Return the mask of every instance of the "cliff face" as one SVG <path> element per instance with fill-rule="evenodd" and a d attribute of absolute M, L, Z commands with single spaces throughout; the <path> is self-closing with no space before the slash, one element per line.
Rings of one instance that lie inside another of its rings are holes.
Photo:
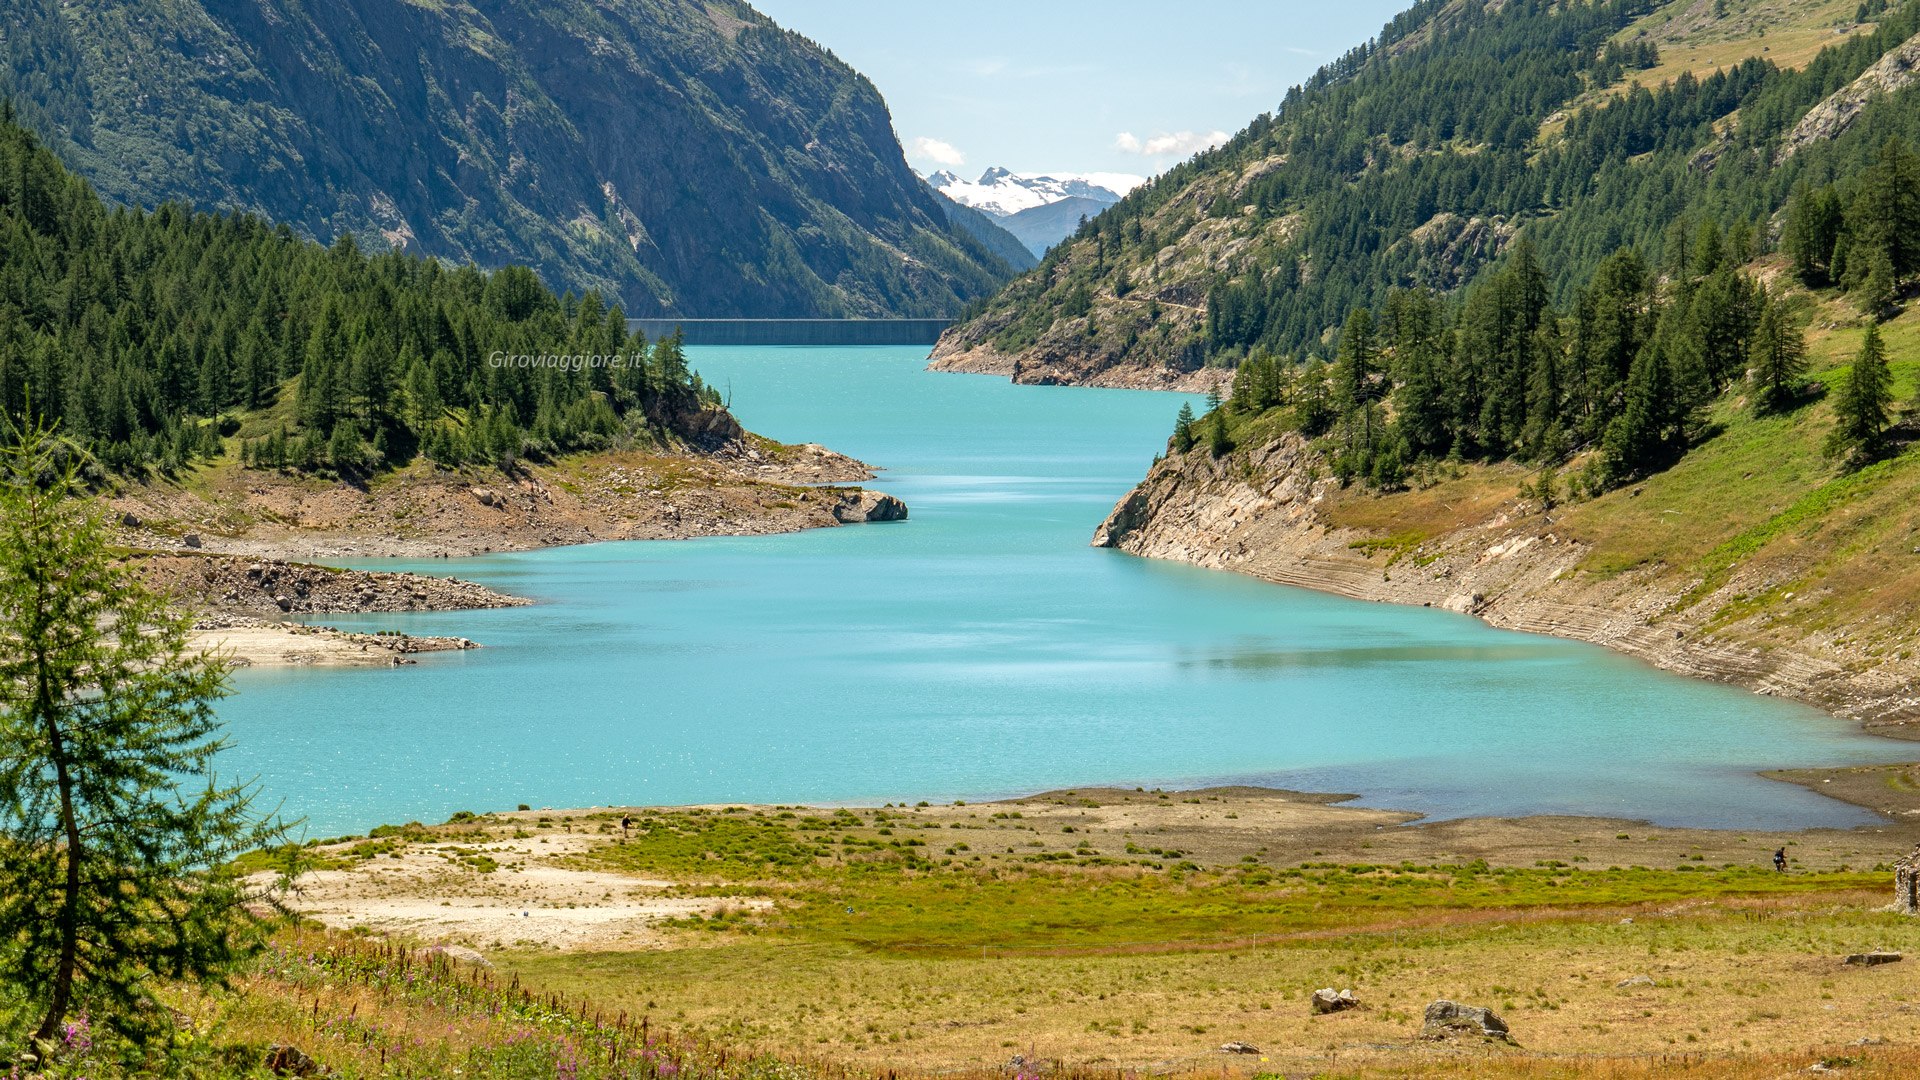
<path fill-rule="evenodd" d="M 954 227 L 905 162 L 884 103 L 871 83 L 820 47 L 733 0 L 454 0 L 450 2 L 375 0 L 107 0 L 85 4 L 21 0 L 0 14 L 0 84 L 58 153 L 111 199 L 150 206 L 171 199 L 258 212 L 324 241 L 350 230 L 370 242 L 459 261 L 530 264 L 552 285 L 620 298 L 631 316 L 945 317 L 997 286 L 1012 270 L 973 236 Z"/>
<path fill-rule="evenodd" d="M 1734 574 L 1701 603 L 1686 602 L 1701 578 L 1665 565 L 1647 564 L 1616 572 L 1595 572 L 1595 545 L 1581 538 L 1580 508 L 1549 510 L 1517 494 L 1524 474 L 1477 476 L 1441 493 L 1452 525 L 1426 537 L 1351 524 L 1370 513 L 1369 497 L 1341 489 L 1317 454 L 1298 435 L 1288 434 L 1215 460 L 1203 447 L 1165 458 L 1115 509 L 1095 533 L 1093 545 L 1244 573 L 1273 582 L 1374 601 L 1441 607 L 1478 616 L 1495 627 L 1571 638 L 1605 646 L 1682 674 L 1726 682 L 1762 693 L 1792 697 L 1854 719 L 1876 734 L 1920 738 L 1920 699 L 1914 692 L 1920 665 L 1905 657 L 1865 659 L 1843 626 L 1776 644 L 1756 642 L 1766 614 L 1731 620 L 1713 616 L 1759 587 L 1760 566 Z M 1394 508 L 1403 521 L 1417 516 L 1411 507 Z M 1617 493 L 1622 500 L 1638 497 L 1635 489 Z"/>

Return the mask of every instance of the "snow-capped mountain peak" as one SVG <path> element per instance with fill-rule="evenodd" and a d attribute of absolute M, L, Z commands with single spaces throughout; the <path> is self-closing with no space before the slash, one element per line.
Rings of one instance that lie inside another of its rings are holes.
<path fill-rule="evenodd" d="M 1076 197 L 1107 205 L 1117 202 L 1129 191 L 1145 181 L 1144 177 L 1114 173 L 1015 173 L 1001 167 L 989 167 L 976 181 L 968 182 L 945 170 L 927 176 L 928 183 L 956 202 L 1002 218 L 1009 217 L 1022 211 Z"/>

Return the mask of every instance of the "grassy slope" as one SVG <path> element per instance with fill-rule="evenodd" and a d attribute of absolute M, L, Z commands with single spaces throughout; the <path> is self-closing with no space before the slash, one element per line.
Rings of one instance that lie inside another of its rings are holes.
<path fill-rule="evenodd" d="M 1650 566 L 1691 594 L 1683 608 L 1725 638 L 1765 646 L 1812 638 L 1846 638 L 1845 652 L 1856 664 L 1907 652 L 1920 627 L 1920 498 L 1920 454 L 1905 452 L 1855 474 L 1823 455 L 1822 444 L 1833 423 L 1832 391 L 1784 414 L 1756 416 L 1737 389 L 1711 407 L 1710 422 L 1720 430 L 1670 469 L 1592 500 L 1557 507 L 1540 528 L 1593 546 L 1581 571 L 1601 577 Z M 1473 467 L 1431 489 L 1381 496 L 1350 489 L 1333 501 L 1329 516 L 1343 525 L 1422 540 L 1520 508 L 1538 514 L 1538 502 L 1519 499 L 1521 486 L 1537 478 L 1513 465 Z M 1833 389 L 1844 379 L 1865 328 L 1848 304 L 1830 294 L 1804 295 L 1813 379 Z M 1883 326 L 1895 376 L 1895 397 L 1910 414 L 1920 382 L 1920 312 L 1909 311 Z"/>
<path fill-rule="evenodd" d="M 1713 16 L 1714 0 L 1679 0 L 1641 19 L 1620 36 L 1623 41 L 1645 34 L 1657 43 L 1661 51 L 1659 66 L 1635 75 L 1644 85 L 1655 86 L 1689 72 L 1698 77 L 1732 66 L 1749 57 L 1760 56 L 1783 68 L 1801 68 L 1829 43 L 1873 25 L 1853 22 L 1859 3 L 1855 0 L 1728 0 L 1725 16 Z"/>

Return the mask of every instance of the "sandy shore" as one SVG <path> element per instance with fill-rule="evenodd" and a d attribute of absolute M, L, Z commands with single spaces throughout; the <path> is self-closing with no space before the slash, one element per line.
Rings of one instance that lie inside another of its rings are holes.
<path fill-rule="evenodd" d="M 759 910 L 772 907 L 766 898 L 670 895 L 675 882 L 632 877 L 567 864 L 607 838 L 564 823 L 530 836 L 520 828 L 435 830 L 433 835 L 452 839 L 417 839 L 349 867 L 311 871 L 301 876 L 288 903 L 306 917 L 338 929 L 358 928 L 481 949 L 528 947 L 590 950 L 664 948 L 668 943 L 657 927 L 662 920 L 708 915 L 722 908 Z M 355 843 L 314 848 L 320 857 L 349 855 Z M 584 810 L 540 816 L 581 817 L 605 811 Z M 525 819 L 529 815 L 499 815 L 501 820 Z"/>
<path fill-rule="evenodd" d="M 392 666 L 416 663 L 416 654 L 476 649 L 481 646 L 467 638 L 356 633 L 323 626 L 311 626 L 238 616 L 215 616 L 197 621 L 189 642 L 192 649 L 217 654 L 236 667 L 315 666 Z"/>

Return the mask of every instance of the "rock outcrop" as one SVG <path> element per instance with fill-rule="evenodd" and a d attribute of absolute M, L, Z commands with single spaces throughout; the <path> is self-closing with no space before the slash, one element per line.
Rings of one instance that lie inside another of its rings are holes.
<path fill-rule="evenodd" d="M 1891 910 L 1910 915 L 1920 914 L 1920 844 L 1913 851 L 1895 862 L 1895 899 Z"/>
<path fill-rule="evenodd" d="M 1471 1038 L 1507 1043 L 1513 1041 L 1507 1024 L 1488 1008 L 1463 1005 L 1447 1000 L 1431 1003 L 1426 1009 L 1420 1038 L 1431 1040 Z"/>
<path fill-rule="evenodd" d="M 1315 1014 L 1325 1014 L 1339 1012 L 1357 1008 L 1359 1003 L 1351 988 L 1337 991 L 1332 988 L 1322 988 L 1314 992 L 1310 1000 L 1311 1011 Z"/>
<path fill-rule="evenodd" d="M 893 496 L 884 493 L 863 489 L 846 493 L 842 501 L 833 508 L 834 518 L 843 524 L 881 522 L 905 520 L 909 513 L 905 503 Z"/>
<path fill-rule="evenodd" d="M 1849 84 L 1830 95 L 1808 112 L 1787 136 L 1776 156 L 1775 164 L 1783 163 L 1801 148 L 1815 141 L 1832 139 L 1845 132 L 1875 98 L 1904 89 L 1920 78 L 1920 34 L 1887 53 Z"/>

